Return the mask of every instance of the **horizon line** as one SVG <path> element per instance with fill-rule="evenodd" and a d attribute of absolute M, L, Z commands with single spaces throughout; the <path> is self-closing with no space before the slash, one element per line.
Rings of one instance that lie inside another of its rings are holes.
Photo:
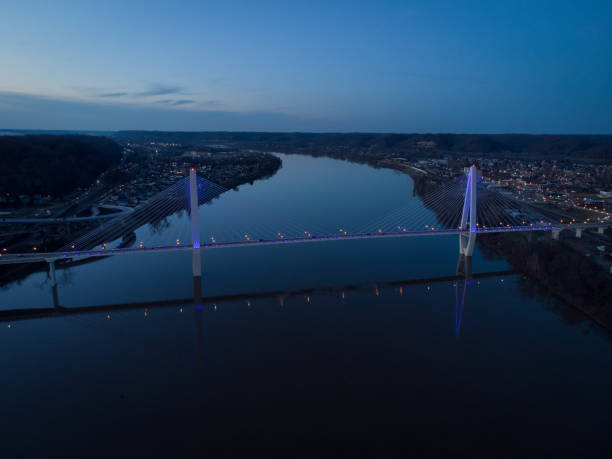
<path fill-rule="evenodd" d="M 410 132 L 384 131 L 341 131 L 275 130 L 171 130 L 149 129 L 113 129 L 109 130 L 103 129 L 47 129 L 25 128 L 0 128 L 0 132 L 32 132 L 51 133 L 70 132 L 79 133 L 83 132 L 88 133 L 108 133 L 131 132 L 168 133 L 210 133 L 249 134 L 253 133 L 268 134 L 306 134 L 329 135 L 455 135 L 466 136 L 470 135 L 489 136 L 501 136 L 503 135 L 516 136 L 612 136 L 612 133 L 552 133 L 544 132 L 538 133 L 516 132 L 496 132 L 490 133 L 468 132 L 418 132 L 414 131 Z"/>

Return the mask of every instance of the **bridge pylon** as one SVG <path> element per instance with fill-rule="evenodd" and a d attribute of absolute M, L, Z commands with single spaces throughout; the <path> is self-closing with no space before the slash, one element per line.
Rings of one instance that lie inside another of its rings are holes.
<path fill-rule="evenodd" d="M 191 167 L 189 174 L 190 204 L 190 218 L 192 237 L 192 261 L 193 277 L 201 277 L 200 237 L 199 228 L 198 207 L 199 203 L 198 200 L 197 177 L 195 168 Z"/>
<path fill-rule="evenodd" d="M 49 265 L 49 277 L 50 283 L 52 287 L 56 287 L 57 283 L 56 278 L 56 272 L 55 259 L 51 259 L 47 260 L 47 261 Z"/>
<path fill-rule="evenodd" d="M 461 220 L 459 229 L 463 232 L 459 236 L 459 250 L 460 254 L 469 257 L 473 255 L 474 248 L 476 240 L 477 222 L 477 173 L 476 166 L 472 165 L 468 171 L 468 177 Z"/>
<path fill-rule="evenodd" d="M 464 255 L 460 253 L 457 265 L 456 275 L 462 277 L 466 280 L 472 280 L 472 258 Z"/>

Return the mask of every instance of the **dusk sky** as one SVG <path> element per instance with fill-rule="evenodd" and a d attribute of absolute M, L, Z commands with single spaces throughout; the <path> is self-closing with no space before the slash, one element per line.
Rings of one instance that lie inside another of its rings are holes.
<path fill-rule="evenodd" d="M 0 129 L 58 129 L 117 130 L 121 129 L 208 130 L 529 133 L 612 133 L 612 1 L 601 1 L 346 1 L 276 1 L 215 2 L 195 1 L 21 1 L 3 0 L 0 9 Z"/>

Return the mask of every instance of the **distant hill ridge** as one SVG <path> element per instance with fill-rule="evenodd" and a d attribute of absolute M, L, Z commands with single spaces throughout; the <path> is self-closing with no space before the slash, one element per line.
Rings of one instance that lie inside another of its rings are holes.
<path fill-rule="evenodd" d="M 275 148 L 311 154 L 329 154 L 329 149 L 350 151 L 363 153 L 369 151 L 372 155 L 394 153 L 409 155 L 430 152 L 432 156 L 451 153 L 461 154 L 472 153 L 520 158 L 577 159 L 612 160 L 612 135 L 540 135 L 518 134 L 380 134 L 358 133 L 278 133 L 256 132 L 175 132 L 153 131 L 120 131 L 111 136 L 119 141 L 133 141 L 138 142 L 151 141 L 201 144 L 206 143 L 222 144 L 227 143 L 256 148 L 256 147 Z"/>
<path fill-rule="evenodd" d="M 19 136 L 0 136 L 0 193 L 32 195 L 38 194 L 56 196 L 66 194 L 77 188 L 91 185 L 100 174 L 114 164 L 118 163 L 121 157 L 121 148 L 115 141 L 106 137 L 86 135 L 21 135 Z"/>

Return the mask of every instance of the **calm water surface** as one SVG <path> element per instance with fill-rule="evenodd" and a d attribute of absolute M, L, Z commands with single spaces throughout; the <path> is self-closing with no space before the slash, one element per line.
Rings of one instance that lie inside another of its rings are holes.
<path fill-rule="evenodd" d="M 59 271 L 58 301 L 65 307 L 109 305 L 108 311 L 4 323 L 0 329 L 0 364 L 3 370 L 0 427 L 0 457 L 142 457 L 194 455 L 338 456 L 342 454 L 391 456 L 417 452 L 512 456 L 521 452 L 541 456 L 603 456 L 609 454 L 609 433 L 612 404 L 612 345 L 608 335 L 579 313 L 542 293 L 532 281 L 517 274 L 478 278 L 468 285 L 431 279 L 455 274 L 458 246 L 455 236 L 336 242 L 207 251 L 203 256 L 203 296 L 245 294 L 238 299 L 222 301 L 171 301 L 193 296 L 190 253 L 170 253 L 111 258 Z M 200 208 L 204 238 L 221 234 L 229 228 L 238 234 L 250 227 L 283 225 L 290 221 L 315 227 L 364 224 L 402 205 L 421 206 L 412 195 L 412 181 L 407 175 L 334 160 L 282 155 L 284 166 L 273 178 L 243 186 Z M 0 309 L 47 307 L 54 303 L 45 273 L 37 273 L 0 291 Z M 510 270 L 506 262 L 477 248 L 473 263 L 474 274 Z M 152 235 L 162 241 L 188 236 L 185 215 L 169 218 L 169 227 Z M 142 302 L 136 309 L 113 310 L 110 304 Z M 151 227 L 139 230 L 139 238 L 151 237 Z M 147 303 L 169 299 L 168 307 Z M 289 292 L 267 296 L 257 294 L 271 291 Z M 401 282 L 427 278 L 423 283 Z"/>

